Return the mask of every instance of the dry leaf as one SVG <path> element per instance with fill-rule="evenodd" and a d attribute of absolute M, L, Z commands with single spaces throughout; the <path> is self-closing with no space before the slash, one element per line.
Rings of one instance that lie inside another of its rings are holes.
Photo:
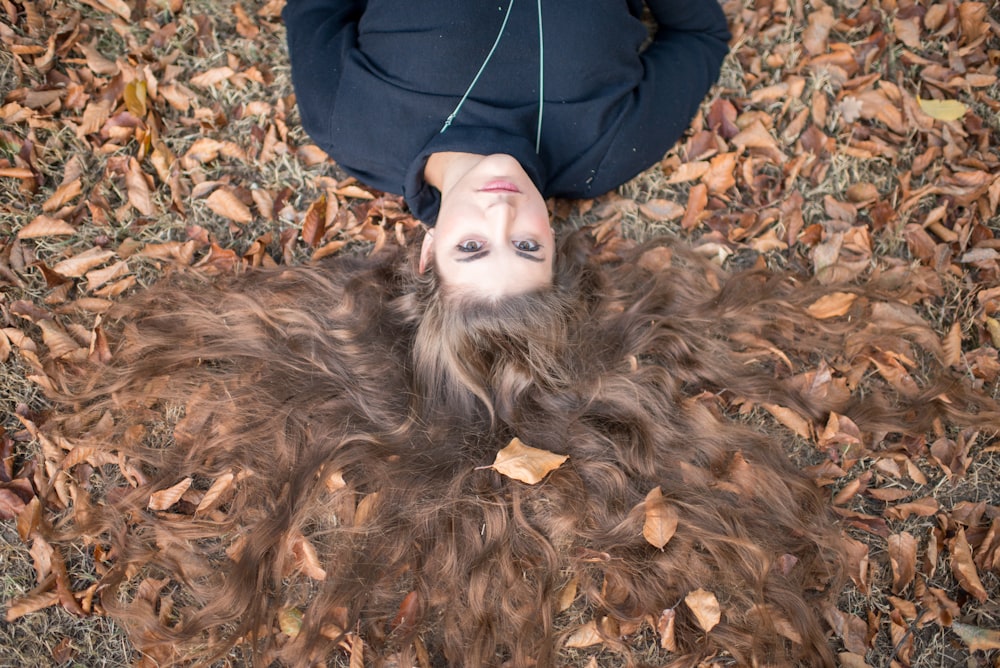
<path fill-rule="evenodd" d="M 847 314 L 857 297 L 855 293 L 833 292 L 821 297 L 807 307 L 807 310 L 812 317 L 819 319 L 824 319 L 841 316 Z"/>
<path fill-rule="evenodd" d="M 918 96 L 917 100 L 920 107 L 926 114 L 938 120 L 947 121 L 953 121 L 964 117 L 967 111 L 967 106 L 956 100 L 943 100 L 923 99 Z"/>
<path fill-rule="evenodd" d="M 588 647 L 602 643 L 603 639 L 599 631 L 595 620 L 592 620 L 578 627 L 568 636 L 564 646 L 570 648 L 581 648 Z"/>
<path fill-rule="evenodd" d="M 226 65 L 221 67 L 213 68 L 206 71 L 189 79 L 189 82 L 193 85 L 202 88 L 208 88 L 228 79 L 234 75 L 236 72 Z"/>
<path fill-rule="evenodd" d="M 660 635 L 660 646 L 664 649 L 673 652 L 677 651 L 675 632 L 676 612 L 674 608 L 669 608 L 662 611 L 657 623 L 657 631 Z"/>
<path fill-rule="evenodd" d="M 906 531 L 888 536 L 888 550 L 893 576 L 892 592 L 898 594 L 911 583 L 916 572 L 917 542 L 914 536 Z"/>
<path fill-rule="evenodd" d="M 676 510 L 671 506 L 667 504 L 662 495 L 661 487 L 657 486 L 648 493 L 645 499 L 645 518 L 643 528 L 643 535 L 647 542 L 657 548 L 662 550 L 674 535 L 678 525 L 678 516 Z"/>
<path fill-rule="evenodd" d="M 65 277 L 79 277 L 83 276 L 92 269 L 104 263 L 115 255 L 113 251 L 100 248 L 94 247 L 59 262 L 51 268 L 58 274 Z"/>
<path fill-rule="evenodd" d="M 16 237 L 20 239 L 40 238 L 52 236 L 61 236 L 72 235 L 77 232 L 76 228 L 65 221 L 42 214 L 37 216 L 33 220 L 18 231 Z"/>
<path fill-rule="evenodd" d="M 537 484 L 550 472 L 558 468 L 568 459 L 568 455 L 561 455 L 526 445 L 515 436 L 508 445 L 497 453 L 494 463 L 488 467 L 507 477 L 529 484 Z"/>
<path fill-rule="evenodd" d="M 951 561 L 952 571 L 962 588 L 982 603 L 986 602 L 988 595 L 979 577 L 973 558 L 971 548 L 966 538 L 964 529 L 959 528 L 955 536 L 950 542 Z"/>
<path fill-rule="evenodd" d="M 145 175 L 138 162 L 133 156 L 128 159 L 128 167 L 126 175 L 126 184 L 129 203 L 141 214 L 147 216 L 153 215 L 154 211 L 151 191 Z"/>
<path fill-rule="evenodd" d="M 808 25 L 802 36 L 802 44 L 809 53 L 815 55 L 826 52 L 828 35 L 836 20 L 831 7 L 824 5 L 820 10 L 810 13 L 808 20 Z"/>
<path fill-rule="evenodd" d="M 721 609 L 715 594 L 700 588 L 687 594 L 684 600 L 685 603 L 694 614 L 699 625 L 706 633 L 711 631 L 721 620 Z"/>
<path fill-rule="evenodd" d="M 253 215 L 248 206 L 241 201 L 232 191 L 227 188 L 220 188 L 213 191 L 206 199 L 207 206 L 216 214 L 240 224 L 247 224 L 253 221 Z"/>
<path fill-rule="evenodd" d="M 297 636 L 301 629 L 303 618 L 302 612 L 296 608 L 282 608 L 279 612 L 277 618 L 279 627 L 281 632 L 293 638 Z"/>
<path fill-rule="evenodd" d="M 952 622 L 952 628 L 961 638 L 966 644 L 970 652 L 982 650 L 1000 649 L 1000 630 L 993 630 L 965 624 L 958 622 Z"/>
<path fill-rule="evenodd" d="M 147 507 L 151 510 L 158 511 L 162 511 L 166 510 L 176 503 L 188 489 L 193 481 L 191 477 L 187 477 L 169 488 L 151 494 Z"/>
<path fill-rule="evenodd" d="M 216 479 L 205 493 L 195 510 L 196 514 L 204 512 L 213 508 L 225 492 L 231 488 L 235 477 L 234 473 L 228 472 L 216 478 Z"/>
<path fill-rule="evenodd" d="M 649 218 L 655 221 L 667 221 L 679 218 L 684 214 L 685 208 L 681 205 L 671 200 L 663 199 L 653 199 L 639 205 L 639 211 Z"/>

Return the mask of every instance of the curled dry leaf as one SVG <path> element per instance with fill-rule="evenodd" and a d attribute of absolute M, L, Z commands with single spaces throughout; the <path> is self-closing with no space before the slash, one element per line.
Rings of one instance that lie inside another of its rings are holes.
<path fill-rule="evenodd" d="M 213 508 L 225 492 L 231 488 L 235 477 L 234 473 L 228 472 L 216 478 L 198 504 L 195 513 L 202 513 Z"/>
<path fill-rule="evenodd" d="M 192 483 L 192 477 L 187 477 L 169 488 L 151 494 L 147 507 L 151 510 L 158 511 L 163 511 L 174 505 L 188 489 Z"/>
<path fill-rule="evenodd" d="M 657 486 L 648 493 L 645 499 L 645 518 L 643 528 L 643 535 L 648 543 L 659 549 L 663 549 L 673 536 L 678 526 L 678 518 L 676 510 L 671 506 L 667 504 L 662 495 L 661 487 Z"/>
<path fill-rule="evenodd" d="M 292 607 L 287 607 L 280 610 L 277 617 L 278 624 L 281 632 L 293 638 L 297 636 L 301 629 L 303 618 L 303 614 L 299 609 Z"/>
<path fill-rule="evenodd" d="M 694 613 L 697 623 L 706 633 L 711 631 L 721 620 L 721 609 L 717 597 L 711 592 L 700 588 L 687 594 L 684 601 L 688 608 Z"/>
<path fill-rule="evenodd" d="M 666 221 L 675 219 L 683 216 L 685 209 L 682 205 L 670 200 L 658 198 L 649 201 L 639 205 L 640 211 L 649 218 L 655 221 Z"/>
<path fill-rule="evenodd" d="M 657 631 L 660 636 L 660 646 L 664 649 L 673 652 L 677 652 L 677 647 L 675 633 L 676 612 L 674 608 L 669 608 L 662 611 L 657 622 Z"/>
<path fill-rule="evenodd" d="M 529 484 L 537 484 L 550 472 L 558 468 L 568 459 L 568 455 L 562 455 L 525 445 L 520 439 L 515 437 L 508 445 L 497 453 L 494 463 L 488 467 L 507 477 Z"/>

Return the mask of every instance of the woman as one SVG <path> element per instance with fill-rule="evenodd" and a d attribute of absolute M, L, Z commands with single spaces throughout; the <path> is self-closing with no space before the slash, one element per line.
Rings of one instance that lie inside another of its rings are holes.
<path fill-rule="evenodd" d="M 877 297 L 871 289 L 843 319 L 814 320 L 806 308 L 828 289 L 754 271 L 731 276 L 676 249 L 640 248 L 609 264 L 592 259 L 592 239 L 577 232 L 558 249 L 553 290 L 441 312 L 434 283 L 418 272 L 418 259 L 396 250 L 371 258 L 331 258 L 316 266 L 265 270 L 207 285 L 190 278 L 162 283 L 128 301 L 111 319 L 119 323 L 109 362 L 84 369 L 67 366 L 62 375 L 64 408 L 45 428 L 50 439 L 75 455 L 45 467 L 72 476 L 60 484 L 77 507 L 55 539 L 95 538 L 102 547 L 102 604 L 126 625 L 138 647 L 163 665 L 183 659 L 211 660 L 239 645 L 254 650 L 261 665 L 323 665 L 343 648 L 378 665 L 547 666 L 571 663 L 563 647 L 574 620 L 593 620 L 608 645 L 633 665 L 658 656 L 688 666 L 724 651 L 739 665 L 835 665 L 819 610 L 840 591 L 840 541 L 817 489 L 790 464 L 776 441 L 726 415 L 736 407 L 775 402 L 816 420 L 831 411 L 852 416 L 864 430 L 924 431 L 937 421 L 996 425 L 997 408 L 940 367 L 916 395 L 899 398 L 870 378 L 852 395 L 820 393 L 790 381 L 786 361 L 818 357 L 845 364 L 895 345 L 884 330 L 860 337 Z M 497 453 L 514 439 L 570 458 L 534 486 L 489 468 Z M 684 600 L 696 591 L 712 592 L 725 613 L 708 634 Z M 662 545 L 643 536 L 649 513 L 676 518 L 676 529 Z M 926 342 L 928 330 L 907 321 L 905 337 Z M 435 332 L 454 329 L 444 345 Z"/>
<path fill-rule="evenodd" d="M 719 71 L 729 37 L 726 21 L 716 0 L 654 0 L 647 3 L 658 28 L 648 47 L 642 0 L 580 3 L 503 0 L 497 3 L 462 0 L 393 1 L 291 0 L 284 10 L 297 101 L 305 130 L 344 170 L 377 189 L 404 195 L 414 215 L 428 225 L 420 266 L 434 265 L 440 279 L 450 287 L 487 297 L 525 292 L 551 283 L 553 241 L 544 197 L 589 198 L 608 192 L 661 159 L 684 130 Z"/>

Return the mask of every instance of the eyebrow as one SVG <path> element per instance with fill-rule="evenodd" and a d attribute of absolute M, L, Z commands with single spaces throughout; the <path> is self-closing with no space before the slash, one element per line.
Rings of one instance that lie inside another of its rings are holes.
<path fill-rule="evenodd" d="M 457 258 L 456 257 L 455 262 L 460 262 L 465 263 L 475 261 L 483 258 L 489 254 L 490 250 L 483 250 L 467 257 Z M 531 261 L 539 263 L 545 262 L 545 258 L 536 256 L 519 250 L 515 250 L 515 254 L 518 256 Z"/>

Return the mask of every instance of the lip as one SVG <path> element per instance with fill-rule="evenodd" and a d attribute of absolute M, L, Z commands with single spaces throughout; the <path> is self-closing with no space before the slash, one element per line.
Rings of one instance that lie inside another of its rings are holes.
<path fill-rule="evenodd" d="M 515 193 L 520 194 L 521 192 L 519 188 L 509 181 L 503 180 L 495 180 L 488 182 L 484 187 L 480 188 L 480 192 L 497 193 L 497 192 L 508 193 Z"/>

